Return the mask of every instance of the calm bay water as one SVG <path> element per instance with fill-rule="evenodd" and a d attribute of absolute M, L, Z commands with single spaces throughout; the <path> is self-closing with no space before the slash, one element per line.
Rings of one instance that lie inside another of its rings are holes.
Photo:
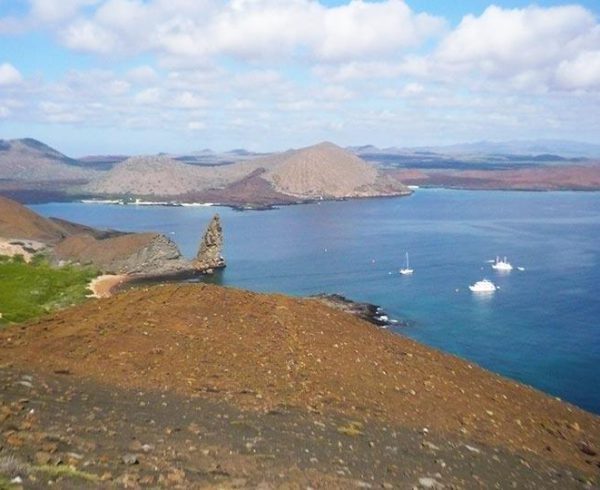
<path fill-rule="evenodd" d="M 393 317 L 411 320 L 411 326 L 398 328 L 401 333 L 428 344 L 469 359 L 489 369 L 534 386 L 600 414 L 600 193 L 550 193 L 420 190 L 410 198 L 361 200 L 286 207 L 274 211 L 238 212 L 227 208 L 147 207 L 61 203 L 31 206 L 38 212 L 98 227 L 137 231 L 158 231 L 168 234 L 188 257 L 195 254 L 202 231 L 216 210 L 223 217 L 228 267 L 218 279 L 224 284 L 260 291 L 305 295 L 321 292 L 338 292 L 358 300 L 380 304 Z M 467 285 L 486 277 L 501 287 L 493 296 L 483 297 L 472 294 Z M 486 261 L 505 254 L 513 264 L 526 269 L 501 275 L 493 271 Z M 414 276 L 399 276 L 406 250 L 410 253 Z"/>

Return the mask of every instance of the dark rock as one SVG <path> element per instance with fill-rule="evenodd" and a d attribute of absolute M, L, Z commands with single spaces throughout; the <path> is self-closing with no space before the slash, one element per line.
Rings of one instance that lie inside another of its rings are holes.
<path fill-rule="evenodd" d="M 222 255 L 223 241 L 223 233 L 219 215 L 215 214 L 208 226 L 201 242 L 196 258 L 192 264 L 197 270 L 204 271 L 211 274 L 215 269 L 225 268 L 226 264 Z"/>
<path fill-rule="evenodd" d="M 378 326 L 385 327 L 391 325 L 404 325 L 405 323 L 389 319 L 388 315 L 377 305 L 361 302 L 357 302 L 347 298 L 339 294 L 323 294 L 311 296 L 332 307 L 342 310 Z"/>

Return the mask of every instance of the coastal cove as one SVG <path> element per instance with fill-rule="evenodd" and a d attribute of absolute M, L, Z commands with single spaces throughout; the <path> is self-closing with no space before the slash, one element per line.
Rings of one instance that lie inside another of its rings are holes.
<path fill-rule="evenodd" d="M 286 207 L 268 212 L 238 212 L 228 208 L 196 207 L 124 206 L 105 204 L 57 203 L 30 206 L 37 212 L 98 227 L 134 231 L 159 231 L 173 239 L 187 257 L 194 257 L 200 235 L 216 209 L 221 214 L 225 236 L 225 254 L 229 268 L 210 279 L 227 286 L 306 296 L 323 292 L 339 293 L 356 300 L 379 304 L 394 318 L 407 320 L 410 326 L 397 328 L 399 332 L 427 344 L 471 360 L 491 370 L 536 387 L 596 413 L 600 413 L 600 394 L 596 388 L 600 362 L 600 306 L 596 290 L 600 275 L 600 193 L 455 191 L 420 189 L 412 197 L 328 202 Z M 467 286 L 485 277 L 491 279 L 501 288 L 492 297 L 473 296 Z M 488 261 L 498 255 L 507 256 L 514 265 L 526 268 L 503 276 L 491 270 Z M 409 277 L 399 275 L 407 250 L 416 273 Z"/>

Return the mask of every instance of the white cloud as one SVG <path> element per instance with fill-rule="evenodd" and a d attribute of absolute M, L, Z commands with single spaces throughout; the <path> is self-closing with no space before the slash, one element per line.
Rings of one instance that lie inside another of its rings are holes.
<path fill-rule="evenodd" d="M 9 63 L 0 64 L 0 118 L 27 123 L 81 123 L 80 127 L 115 128 L 130 136 L 132 128 L 187 135 L 197 130 L 212 141 L 229 141 L 236 146 L 261 141 L 264 149 L 287 146 L 329 138 L 354 144 L 370 138 L 393 145 L 400 134 L 423 140 L 430 138 L 466 139 L 544 134 L 545 129 L 577 135 L 583 126 L 588 135 L 597 135 L 600 127 L 600 27 L 596 16 L 579 6 L 509 9 L 490 7 L 478 16 L 468 15 L 451 31 L 443 19 L 413 11 L 401 0 L 364 1 L 347 0 L 339 7 L 328 7 L 318 0 L 70 0 L 38 0 L 27 18 L 0 18 L 0 30 L 19 24 L 44 29 L 69 49 L 98 54 L 100 69 L 70 70 L 44 80 L 43 66 L 39 75 L 25 78 Z M 85 57 L 85 65 L 94 65 L 94 56 Z M 8 102 L 18 100 L 23 105 L 17 108 Z"/>
<path fill-rule="evenodd" d="M 0 86 L 15 85 L 20 83 L 23 79 L 21 74 L 12 64 L 8 63 L 2 63 L 0 66 Z"/>
<path fill-rule="evenodd" d="M 134 98 L 134 101 L 139 104 L 157 104 L 161 101 L 162 97 L 161 90 L 157 87 L 152 87 L 143 90 L 137 93 Z"/>
<path fill-rule="evenodd" d="M 401 0 L 391 0 L 386 2 L 376 3 L 368 3 L 354 0 L 350 4 L 327 10 L 321 13 L 324 18 L 324 23 L 317 35 L 317 41 L 314 47 L 318 59 L 333 61 L 371 58 L 395 53 L 405 48 L 417 45 L 427 39 L 440 33 L 445 27 L 445 23 L 442 19 L 426 14 L 416 14 Z"/>
<path fill-rule="evenodd" d="M 189 64 L 224 54 L 241 60 L 282 60 L 290 56 L 303 57 L 331 62 L 394 55 L 405 49 L 417 46 L 429 38 L 440 34 L 446 26 L 443 19 L 427 14 L 413 12 L 403 0 L 384 0 L 380 2 L 352 1 L 346 5 L 329 8 L 314 0 L 233 0 L 226 2 L 215 0 L 169 2 L 165 0 L 108 0 L 101 4 L 92 15 L 82 15 L 59 32 L 59 36 L 63 43 L 71 49 L 99 54 L 153 52 L 172 62 L 187 59 Z M 74 4 L 85 1 L 69 0 Z"/>
<path fill-rule="evenodd" d="M 569 89 L 585 89 L 600 88 L 600 50 L 595 51 L 586 51 L 580 54 L 575 59 L 562 61 L 558 67 L 556 75 L 558 84 L 562 87 Z"/>
<path fill-rule="evenodd" d="M 60 35 L 62 41 L 66 47 L 78 51 L 89 52 L 99 54 L 109 54 L 115 52 L 118 44 L 122 42 L 116 34 L 96 23 L 86 20 L 77 20 L 62 31 Z"/>
<path fill-rule="evenodd" d="M 200 131 L 206 129 L 206 124 L 202 122 L 198 121 L 190 121 L 187 125 L 188 130 L 193 131 Z"/>
<path fill-rule="evenodd" d="M 31 15 L 35 21 L 46 24 L 57 23 L 73 18 L 84 7 L 97 4 L 102 0 L 30 0 L 31 4 Z"/>
<path fill-rule="evenodd" d="M 567 70 L 585 51 L 600 47 L 600 26 L 592 13 L 579 5 L 546 8 L 534 6 L 521 9 L 505 9 L 495 6 L 488 7 L 481 16 L 467 15 L 456 29 L 444 38 L 433 55 L 428 58 L 431 63 L 428 74 L 436 71 L 443 74 L 473 73 L 491 79 L 512 82 L 514 88 L 550 87 L 560 66 Z"/>
<path fill-rule="evenodd" d="M 134 83 L 139 83 L 139 84 L 155 82 L 158 78 L 158 75 L 156 71 L 153 67 L 146 65 L 142 65 L 131 69 L 127 73 L 127 79 Z"/>
<path fill-rule="evenodd" d="M 183 92 L 175 96 L 172 101 L 172 106 L 176 108 L 185 109 L 199 109 L 207 107 L 209 104 L 207 100 L 191 92 Z"/>

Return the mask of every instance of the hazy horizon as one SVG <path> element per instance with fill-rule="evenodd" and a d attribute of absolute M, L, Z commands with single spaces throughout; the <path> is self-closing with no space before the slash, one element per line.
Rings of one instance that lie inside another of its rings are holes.
<path fill-rule="evenodd" d="M 595 144 L 600 132 L 600 5 L 592 0 L 569 1 L 471 0 L 456 5 L 441 1 L 259 0 L 30 0 L 0 2 L 0 139 L 33 137 L 69 155 L 156 153 L 187 153 L 207 148 L 222 151 L 240 147 L 252 151 L 275 151 L 303 147 L 326 139 L 342 146 L 415 147 L 460 144 L 467 142 L 553 139 Z"/>

